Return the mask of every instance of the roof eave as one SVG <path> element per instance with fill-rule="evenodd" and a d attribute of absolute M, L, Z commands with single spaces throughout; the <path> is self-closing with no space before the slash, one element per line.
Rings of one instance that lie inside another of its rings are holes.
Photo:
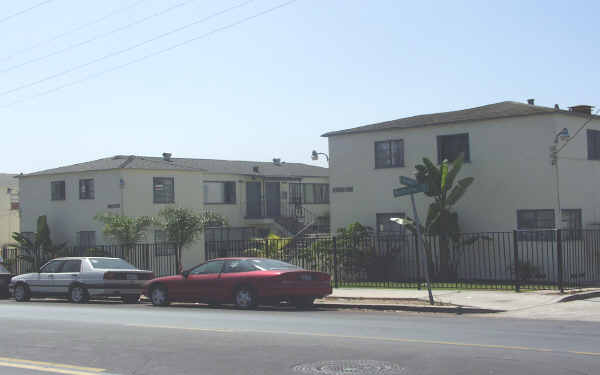
<path fill-rule="evenodd" d="M 386 128 L 373 129 L 355 130 L 350 129 L 330 132 L 326 133 L 320 136 L 328 138 L 332 136 L 377 132 L 400 129 L 407 129 L 454 124 L 459 123 L 466 123 L 502 119 L 506 118 L 525 117 L 540 115 L 551 115 L 556 114 L 575 115 L 578 117 L 590 117 L 590 115 L 576 112 L 563 110 L 559 110 L 551 112 L 540 112 L 528 114 L 524 114 L 503 116 L 490 117 L 482 119 L 447 121 L 428 124 L 415 125 L 402 127 L 395 127 L 391 126 Z M 600 116 L 596 115 L 591 115 L 592 119 L 600 119 Z"/>

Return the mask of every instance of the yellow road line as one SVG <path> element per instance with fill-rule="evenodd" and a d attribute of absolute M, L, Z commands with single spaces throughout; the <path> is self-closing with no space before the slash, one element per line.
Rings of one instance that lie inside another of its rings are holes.
<path fill-rule="evenodd" d="M 126 326 L 142 328 L 176 329 L 181 330 L 222 333 L 251 333 L 295 335 L 334 338 L 384 341 L 408 343 L 427 344 L 482 348 L 542 352 L 556 352 L 555 350 L 544 348 L 538 348 L 519 346 L 514 346 L 487 344 L 483 344 L 443 341 L 429 340 L 402 338 L 393 338 L 366 336 L 360 336 L 305 332 L 285 331 L 253 330 L 212 329 L 204 328 L 195 328 L 174 326 L 158 325 L 150 325 L 128 324 Z M 582 355 L 600 356 L 600 353 L 588 352 L 567 351 L 567 353 Z"/>
<path fill-rule="evenodd" d="M 77 375 L 88 375 L 93 374 L 95 375 L 106 370 L 103 369 L 63 364 L 20 359 L 5 357 L 0 357 L 0 366 L 9 367 L 25 368 L 34 370 Z"/>

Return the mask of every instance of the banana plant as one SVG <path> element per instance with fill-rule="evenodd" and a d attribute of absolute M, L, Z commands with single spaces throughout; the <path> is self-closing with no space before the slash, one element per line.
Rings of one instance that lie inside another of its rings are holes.
<path fill-rule="evenodd" d="M 425 194 L 435 200 L 429 205 L 425 227 L 428 234 L 439 236 L 440 260 L 439 276 L 443 279 L 450 277 L 450 241 L 457 237 L 460 230 L 458 220 L 458 214 L 452 209 L 465 194 L 468 188 L 474 181 L 474 177 L 468 177 L 455 181 L 464 163 L 464 154 L 462 153 L 450 164 L 446 159 L 438 167 L 427 158 L 423 158 L 423 164 L 416 165 L 417 175 L 417 182 L 428 185 L 428 190 Z"/>

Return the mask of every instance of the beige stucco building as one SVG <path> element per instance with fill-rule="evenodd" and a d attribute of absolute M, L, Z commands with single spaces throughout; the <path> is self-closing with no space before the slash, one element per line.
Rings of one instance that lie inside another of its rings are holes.
<path fill-rule="evenodd" d="M 466 161 L 459 177 L 473 176 L 476 180 L 456 207 L 463 232 L 495 231 L 552 228 L 558 215 L 556 169 L 551 163 L 550 150 L 556 140 L 559 148 L 565 145 L 558 155 L 558 189 L 563 217 L 563 227 L 600 228 L 600 117 L 591 115 L 590 106 L 578 106 L 565 110 L 534 105 L 529 103 L 505 102 L 458 111 L 417 116 L 327 133 L 329 142 L 331 198 L 331 231 L 357 222 L 382 230 L 397 230 L 389 221 L 390 216 L 412 215 L 409 196 L 394 198 L 392 190 L 400 186 L 399 175 L 412 177 L 416 166 L 426 157 L 437 163 L 445 158 L 452 159 L 461 151 L 466 153 Z M 419 193 L 417 200 L 420 216 L 424 217 L 431 199 Z M 556 136 L 565 128 L 569 131 L 569 140 Z"/>
<path fill-rule="evenodd" d="M 19 176 L 21 207 L 21 232 L 34 232 L 37 218 L 46 214 L 53 242 L 67 242 L 72 245 L 98 245 L 111 243 L 102 234 L 102 225 L 93 219 L 96 214 L 106 212 L 129 216 L 156 216 L 161 209 L 169 205 L 190 208 L 200 212 L 206 210 L 218 213 L 225 217 L 231 227 L 259 228 L 286 235 L 293 235 L 293 232 L 328 220 L 329 202 L 328 171 L 324 168 L 297 163 L 234 161 L 203 159 L 173 158 L 166 153 L 161 157 L 125 156 L 121 155 Z M 204 260 L 204 239 L 200 238 L 194 245 L 184 251 L 183 258 L 184 266 L 191 266 Z M 145 242 L 161 242 L 166 240 L 160 229 L 147 232 Z M 296 221 L 296 226 L 290 227 Z"/>
<path fill-rule="evenodd" d="M 13 242 L 12 237 L 12 232 L 19 232 L 19 210 L 18 187 L 18 180 L 14 178 L 15 174 L 0 174 L 0 246 Z"/>

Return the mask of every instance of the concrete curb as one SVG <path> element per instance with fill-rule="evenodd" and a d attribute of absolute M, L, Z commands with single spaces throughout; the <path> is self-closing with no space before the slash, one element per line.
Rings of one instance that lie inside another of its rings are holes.
<path fill-rule="evenodd" d="M 571 295 L 562 298 L 556 301 L 560 303 L 586 299 L 600 297 L 600 291 L 593 291 L 589 292 L 584 292 Z"/>
<path fill-rule="evenodd" d="M 339 303 L 317 302 L 314 304 L 316 307 L 327 308 L 352 309 L 357 309 L 387 311 L 400 311 L 423 312 L 440 313 L 463 314 L 483 314 L 504 312 L 504 310 L 498 310 L 478 308 L 458 306 L 438 306 L 389 304 L 350 303 Z"/>

